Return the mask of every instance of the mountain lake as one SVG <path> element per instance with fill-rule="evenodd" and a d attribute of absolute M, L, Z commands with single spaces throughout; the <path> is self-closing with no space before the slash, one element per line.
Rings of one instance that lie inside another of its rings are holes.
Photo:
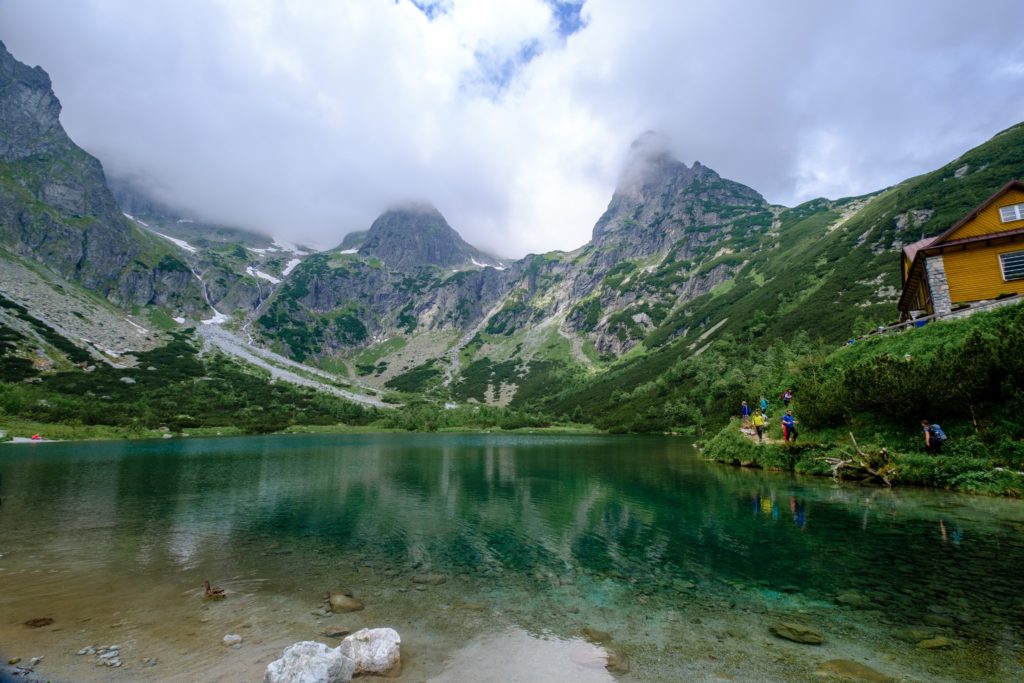
<path fill-rule="evenodd" d="M 394 627 L 402 637 L 402 681 L 824 681 L 1020 681 L 1024 673 L 1024 502 L 906 488 L 887 490 L 705 463 L 683 439 L 666 437 L 427 434 L 369 434 L 0 445 L 0 656 L 37 662 L 34 678 L 59 681 L 261 681 L 266 665 L 297 640 L 338 644 L 338 634 L 368 627 Z M 331 591 L 350 593 L 364 609 L 332 614 L 324 598 Z M 206 580 L 226 591 L 222 601 L 203 598 Z M 100 656 L 114 645 L 121 667 L 105 666 Z M 817 639 L 820 644 L 797 643 L 775 633 Z M 242 641 L 225 646 L 225 635 L 239 635 Z"/>

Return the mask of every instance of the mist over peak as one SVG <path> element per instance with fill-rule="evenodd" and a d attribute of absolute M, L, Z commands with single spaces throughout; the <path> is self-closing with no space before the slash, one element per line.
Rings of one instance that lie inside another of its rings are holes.
<path fill-rule="evenodd" d="M 74 141 L 101 160 L 111 177 L 142 176 L 155 199 L 197 219 L 258 230 L 294 242 L 328 246 L 348 231 L 365 229 L 384 207 L 403 197 L 429 197 L 473 244 L 511 256 L 582 245 L 615 187 L 634 189 L 647 174 L 697 158 L 781 204 L 870 192 L 928 170 L 1013 124 L 1024 107 L 1024 75 L 1015 27 L 1024 22 L 1024 5 L 1013 0 L 993 0 L 985 13 L 966 3 L 899 2 L 880 23 L 876 9 L 863 4 L 801 3 L 783 8 L 732 0 L 700 5 L 663 0 L 487 3 L 453 0 L 431 13 L 408 1 L 353 0 L 329 4 L 297 0 L 284 12 L 274 0 L 142 4 L 133 0 L 5 0 L 0 3 L 0 37 L 20 61 L 43 65 L 63 106 L 61 121 Z"/>

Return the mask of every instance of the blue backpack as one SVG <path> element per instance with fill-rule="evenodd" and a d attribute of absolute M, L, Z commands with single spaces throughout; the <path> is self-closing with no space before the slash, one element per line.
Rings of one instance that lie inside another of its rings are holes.
<path fill-rule="evenodd" d="M 945 441 L 947 438 L 946 434 L 938 424 L 931 424 L 930 429 L 931 435 L 935 438 L 940 441 Z"/>

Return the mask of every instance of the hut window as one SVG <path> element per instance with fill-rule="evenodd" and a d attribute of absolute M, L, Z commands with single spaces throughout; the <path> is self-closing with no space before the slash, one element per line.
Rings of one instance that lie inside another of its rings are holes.
<path fill-rule="evenodd" d="M 1004 253 L 999 255 L 1004 281 L 1024 279 L 1024 251 Z"/>
<path fill-rule="evenodd" d="M 1024 203 L 1020 203 L 1012 205 L 1000 207 L 1000 212 L 1001 222 L 1005 223 L 1020 220 L 1024 220 Z"/>

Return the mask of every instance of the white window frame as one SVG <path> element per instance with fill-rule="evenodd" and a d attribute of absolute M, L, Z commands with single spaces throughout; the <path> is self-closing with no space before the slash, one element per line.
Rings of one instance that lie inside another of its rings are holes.
<path fill-rule="evenodd" d="M 1005 206 L 999 208 L 1001 222 L 1006 223 L 1015 221 L 1024 220 L 1024 202 L 1016 204 Z"/>
<path fill-rule="evenodd" d="M 999 254 L 999 259 L 1003 280 L 1007 282 L 1011 281 L 1024 280 L 1024 250 L 1020 251 L 1006 252 Z M 1021 261 L 1019 265 L 1015 263 L 1015 272 L 1008 278 L 1006 268 L 1006 263 L 1003 257 L 1015 257 Z"/>

